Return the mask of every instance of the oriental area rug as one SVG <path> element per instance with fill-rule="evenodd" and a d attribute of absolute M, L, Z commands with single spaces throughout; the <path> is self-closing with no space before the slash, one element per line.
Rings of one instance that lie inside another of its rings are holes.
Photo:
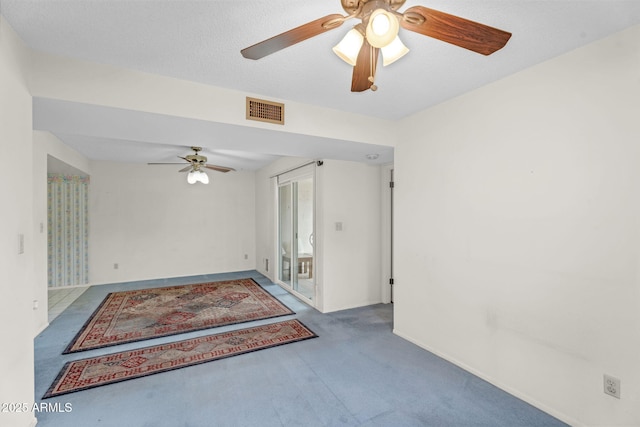
<path fill-rule="evenodd" d="M 148 339 L 233 324 L 294 314 L 295 313 L 266 291 L 252 279 L 244 279 L 176 286 L 109 293 L 62 354 L 99 348 Z"/>
<path fill-rule="evenodd" d="M 43 399 L 113 383 L 127 380 L 212 361 L 317 337 L 317 335 L 296 319 L 242 329 L 133 350 L 67 362 L 45 395 Z"/>

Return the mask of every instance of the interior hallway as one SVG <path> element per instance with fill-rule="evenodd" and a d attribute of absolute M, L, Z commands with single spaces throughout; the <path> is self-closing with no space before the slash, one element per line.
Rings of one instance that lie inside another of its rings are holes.
<path fill-rule="evenodd" d="M 151 426 L 155 427 L 198 426 L 489 426 L 561 426 L 565 424 L 480 379 L 397 336 L 392 333 L 393 305 L 381 304 L 326 314 L 322 314 L 299 301 L 267 278 L 254 271 L 115 284 L 89 287 L 35 339 L 35 396 L 41 398 L 66 361 L 277 321 L 272 319 L 200 331 L 67 355 L 60 354 L 108 292 L 247 277 L 251 277 L 295 311 L 296 315 L 279 318 L 297 317 L 317 334 L 317 338 L 52 398 L 43 401 L 63 407 L 69 402 L 71 412 L 38 412 L 38 427 L 99 426 Z"/>

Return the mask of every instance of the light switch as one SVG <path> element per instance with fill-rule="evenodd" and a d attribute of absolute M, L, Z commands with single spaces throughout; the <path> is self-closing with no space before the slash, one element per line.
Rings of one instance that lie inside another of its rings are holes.
<path fill-rule="evenodd" d="M 343 229 L 343 223 L 341 222 L 336 222 L 335 225 L 335 230 L 338 231 L 342 231 Z"/>

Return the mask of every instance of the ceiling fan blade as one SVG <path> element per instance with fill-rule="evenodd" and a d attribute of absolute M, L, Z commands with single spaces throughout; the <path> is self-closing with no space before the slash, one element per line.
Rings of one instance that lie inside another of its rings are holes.
<path fill-rule="evenodd" d="M 241 54 L 246 58 L 256 60 L 320 34 L 338 27 L 344 22 L 344 16 L 337 14 L 331 14 L 275 36 L 251 46 L 241 50 Z"/>
<path fill-rule="evenodd" d="M 365 39 L 358 55 L 356 63 L 353 69 L 351 92 L 360 92 L 368 90 L 374 83 L 370 77 L 375 77 L 375 73 L 378 59 L 379 49 L 371 46 Z"/>
<path fill-rule="evenodd" d="M 185 163 L 179 162 L 151 162 L 146 164 L 151 165 L 173 165 L 177 164 L 181 165 Z"/>
<path fill-rule="evenodd" d="M 228 167 L 226 167 L 220 166 L 207 164 L 203 167 L 225 173 L 231 171 L 235 171 L 235 169 Z"/>
<path fill-rule="evenodd" d="M 178 171 L 179 172 L 185 172 L 193 168 L 192 167 L 191 165 L 188 166 L 183 168 Z"/>
<path fill-rule="evenodd" d="M 484 55 L 489 55 L 503 47 L 511 37 L 511 33 L 439 11 L 420 6 L 414 6 L 404 11 L 404 19 L 400 19 L 401 26 L 406 29 L 420 34 L 438 39 Z"/>

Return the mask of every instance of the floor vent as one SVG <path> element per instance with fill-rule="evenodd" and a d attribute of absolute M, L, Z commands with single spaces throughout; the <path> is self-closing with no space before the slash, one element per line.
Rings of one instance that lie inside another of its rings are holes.
<path fill-rule="evenodd" d="M 246 119 L 278 124 L 284 124 L 284 104 L 280 103 L 247 97 L 246 100 Z"/>

